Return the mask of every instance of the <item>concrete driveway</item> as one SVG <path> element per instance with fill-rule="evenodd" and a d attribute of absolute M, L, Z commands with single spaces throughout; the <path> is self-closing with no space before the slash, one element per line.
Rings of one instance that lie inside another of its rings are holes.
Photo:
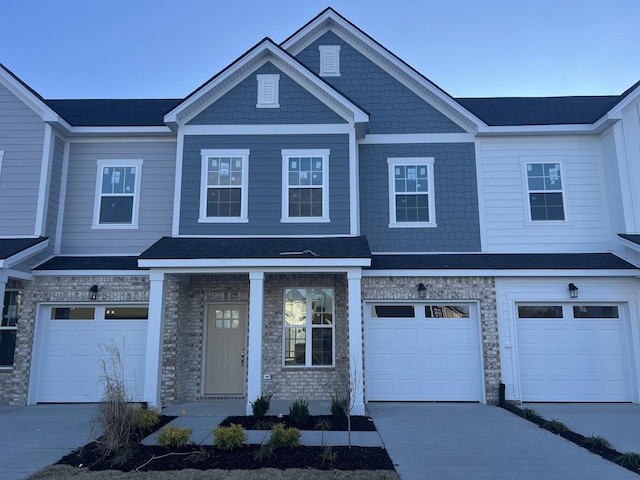
<path fill-rule="evenodd" d="M 56 462 L 66 454 L 90 441 L 91 422 L 96 406 L 89 404 L 71 404 L 67 405 L 39 405 L 19 408 L 0 406 L 0 479 L 15 480 L 25 479 L 43 468 Z"/>
<path fill-rule="evenodd" d="M 615 479 L 620 480 L 637 480 L 637 475 L 531 423 L 499 407 L 478 404 L 440 403 L 376 403 L 367 406 L 399 475 L 402 480 L 455 480 L 483 479 L 500 480 L 566 480 L 570 479 L 591 480 Z"/>

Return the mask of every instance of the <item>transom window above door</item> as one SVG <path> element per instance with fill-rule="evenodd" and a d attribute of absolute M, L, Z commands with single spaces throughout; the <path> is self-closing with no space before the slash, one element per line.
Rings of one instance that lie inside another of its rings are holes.
<path fill-rule="evenodd" d="M 282 150 L 283 171 L 282 222 L 329 222 L 329 195 L 328 191 L 329 175 L 329 150 L 323 149 L 315 150 Z"/>
<path fill-rule="evenodd" d="M 98 169 L 97 176 L 93 223 L 92 228 L 138 228 L 138 214 L 140 198 L 141 179 L 143 160 L 97 160 Z"/>
<path fill-rule="evenodd" d="M 249 150 L 201 150 L 202 161 L 200 207 L 199 222 L 248 222 L 247 200 Z"/>
<path fill-rule="evenodd" d="M 422 157 L 418 158 L 388 158 L 389 192 L 389 228 L 395 228 L 435 227 L 434 172 L 433 174 L 434 158 L 430 157 Z"/>

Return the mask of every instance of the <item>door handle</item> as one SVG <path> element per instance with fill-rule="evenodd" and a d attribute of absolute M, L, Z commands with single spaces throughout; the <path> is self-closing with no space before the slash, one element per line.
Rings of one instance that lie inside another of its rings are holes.
<path fill-rule="evenodd" d="M 245 352 L 244 347 L 241 352 L 241 366 L 244 366 L 245 354 Z"/>

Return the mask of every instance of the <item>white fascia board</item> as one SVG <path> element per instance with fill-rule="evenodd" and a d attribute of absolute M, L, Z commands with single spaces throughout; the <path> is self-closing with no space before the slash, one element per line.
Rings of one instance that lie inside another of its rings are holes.
<path fill-rule="evenodd" d="M 560 269 L 555 270 L 549 269 L 528 270 L 524 269 L 505 270 L 501 269 L 402 269 L 393 270 L 390 269 L 386 270 L 363 270 L 362 275 L 369 277 L 382 277 L 386 276 L 399 277 L 420 277 L 424 276 L 435 277 L 481 277 L 485 276 L 490 277 L 565 277 L 569 276 L 578 277 L 636 277 L 640 276 L 640 269 L 616 269 L 596 270 L 578 269 L 574 270 Z"/>
<path fill-rule="evenodd" d="M 195 268 L 196 270 L 204 268 L 241 268 L 245 269 L 250 268 L 302 268 L 313 269 L 326 267 L 344 269 L 348 267 L 367 267 L 371 265 L 371 260 L 367 258 L 349 259 L 333 258 L 319 259 L 315 258 L 311 259 L 307 258 L 288 258 L 245 259 L 142 259 L 138 260 L 138 265 L 142 268 L 178 269 L 187 268 Z"/>
<path fill-rule="evenodd" d="M 61 276 L 148 276 L 150 271 L 144 270 L 34 270 L 32 274 L 34 277 Z"/>
<path fill-rule="evenodd" d="M 31 273 L 17 270 L 7 269 L 5 272 L 8 278 L 12 278 L 22 280 L 31 281 L 33 280 L 33 276 Z"/>
<path fill-rule="evenodd" d="M 640 96 L 640 85 L 639 85 L 622 100 L 611 109 L 604 117 L 615 119 L 622 119 L 622 112 L 626 107 L 632 103 L 637 101 Z"/>
<path fill-rule="evenodd" d="M 360 144 L 388 144 L 425 143 L 474 143 L 476 135 L 473 133 L 440 133 L 430 134 L 368 134 L 357 142 Z"/>
<path fill-rule="evenodd" d="M 476 136 L 511 135 L 555 135 L 578 134 L 596 134 L 597 132 L 593 124 L 574 124 L 570 125 L 536 125 L 514 126 L 488 126 L 479 128 Z"/>
<path fill-rule="evenodd" d="M 39 253 L 45 249 L 49 245 L 49 240 L 47 239 L 26 249 L 19 252 L 12 256 L 2 260 L 0 260 L 0 268 L 9 268 L 21 262 L 30 257 Z"/>
<path fill-rule="evenodd" d="M 89 136 L 111 136 L 115 135 L 122 136 L 149 135 L 160 135 L 175 134 L 168 126 L 112 126 L 99 127 L 85 126 L 83 127 L 69 127 L 68 132 L 70 135 Z"/>
<path fill-rule="evenodd" d="M 229 267 L 175 267 L 153 268 L 149 270 L 150 277 L 157 276 L 172 276 L 179 281 L 182 275 L 224 274 L 250 274 L 255 272 L 266 273 L 280 273 L 285 274 L 306 273 L 310 273 L 309 267 L 305 266 L 301 267 L 275 267 L 255 266 L 248 267 L 239 267 L 235 266 Z M 361 267 L 340 266 L 336 267 L 314 267 L 312 273 L 337 273 L 362 272 Z"/>
<path fill-rule="evenodd" d="M 180 132 L 184 135 L 274 135 L 299 134 L 348 134 L 353 130 L 353 126 L 347 123 L 338 123 L 336 124 L 274 124 L 252 125 L 186 125 L 180 128 Z"/>

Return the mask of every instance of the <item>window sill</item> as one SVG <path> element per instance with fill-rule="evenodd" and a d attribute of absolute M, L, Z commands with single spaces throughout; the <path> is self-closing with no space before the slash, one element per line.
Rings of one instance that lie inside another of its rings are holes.
<path fill-rule="evenodd" d="M 543 220 L 537 221 L 529 220 L 524 223 L 524 227 L 545 227 L 549 228 L 554 227 L 568 227 L 572 226 L 571 222 L 564 220 Z"/>
<path fill-rule="evenodd" d="M 411 223 L 410 221 L 406 223 L 389 223 L 388 226 L 390 228 L 437 228 L 437 223 L 417 222 Z"/>
<path fill-rule="evenodd" d="M 90 227 L 93 229 L 112 230 L 132 230 L 139 229 L 139 225 L 123 224 L 94 224 Z"/>
<path fill-rule="evenodd" d="M 278 104 L 256 104 L 256 108 L 280 108 L 280 105 Z"/>
<path fill-rule="evenodd" d="M 281 219 L 281 223 L 330 223 L 330 218 L 318 217 L 283 217 Z"/>
<path fill-rule="evenodd" d="M 284 365 L 282 366 L 283 370 L 295 370 L 302 371 L 322 369 L 326 370 L 329 369 L 334 369 L 336 365 L 318 365 L 314 366 L 298 365 Z"/>
<path fill-rule="evenodd" d="M 228 217 L 202 217 L 198 219 L 198 223 L 249 223 L 249 218 Z"/>

